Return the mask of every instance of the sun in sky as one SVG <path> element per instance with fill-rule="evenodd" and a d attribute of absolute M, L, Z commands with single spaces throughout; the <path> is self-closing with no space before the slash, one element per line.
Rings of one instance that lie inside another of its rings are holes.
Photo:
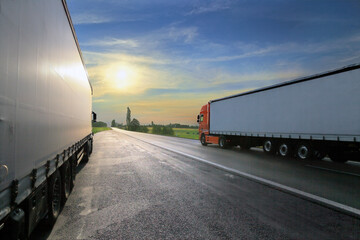
<path fill-rule="evenodd" d="M 129 86 L 131 82 L 131 78 L 133 78 L 133 73 L 130 69 L 122 67 L 120 67 L 118 71 L 117 71 L 114 79 L 115 83 L 115 86 L 120 89 L 124 89 Z"/>
<path fill-rule="evenodd" d="M 120 64 L 122 65 L 115 64 L 106 69 L 106 74 L 105 80 L 108 87 L 121 92 L 128 91 L 126 92 L 132 91 L 132 90 L 135 86 L 137 82 L 137 70 L 133 67 L 128 65 Z"/>

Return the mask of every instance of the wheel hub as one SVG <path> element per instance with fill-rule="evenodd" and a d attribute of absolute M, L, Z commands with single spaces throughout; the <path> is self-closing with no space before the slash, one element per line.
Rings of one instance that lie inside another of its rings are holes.
<path fill-rule="evenodd" d="M 304 146 L 300 146 L 298 149 L 298 156 L 302 159 L 306 159 L 308 156 L 309 151 L 307 147 L 303 145 Z"/>
<path fill-rule="evenodd" d="M 266 152 L 270 152 L 272 148 L 272 144 L 271 141 L 266 141 L 264 145 L 264 148 Z"/>
<path fill-rule="evenodd" d="M 287 156 L 289 150 L 287 145 L 286 144 L 282 144 L 279 148 L 279 154 L 282 156 Z"/>

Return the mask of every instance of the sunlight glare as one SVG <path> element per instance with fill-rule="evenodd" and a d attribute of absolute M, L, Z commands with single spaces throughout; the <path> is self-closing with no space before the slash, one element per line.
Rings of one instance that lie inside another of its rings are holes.
<path fill-rule="evenodd" d="M 121 67 L 116 69 L 114 76 L 114 78 L 115 86 L 119 89 L 124 89 L 129 87 L 134 80 L 135 75 L 133 69 L 127 66 L 123 66 Z"/>

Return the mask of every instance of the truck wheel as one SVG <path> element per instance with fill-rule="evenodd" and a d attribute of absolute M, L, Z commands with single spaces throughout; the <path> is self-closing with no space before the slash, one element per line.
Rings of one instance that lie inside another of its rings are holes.
<path fill-rule="evenodd" d="M 308 160 L 312 158 L 313 156 L 313 151 L 310 145 L 311 144 L 304 143 L 300 143 L 297 147 L 296 154 L 297 158 L 301 160 Z"/>
<path fill-rule="evenodd" d="M 75 184 L 76 174 L 77 161 L 76 154 L 74 154 L 71 158 L 70 164 L 71 166 L 71 189 L 73 188 Z"/>
<path fill-rule="evenodd" d="M 227 148 L 226 138 L 223 136 L 222 135 L 219 139 L 219 146 L 223 149 Z"/>
<path fill-rule="evenodd" d="M 93 140 L 92 139 L 88 142 L 90 142 L 90 146 L 89 144 L 90 149 L 89 156 L 92 154 L 93 148 Z"/>
<path fill-rule="evenodd" d="M 58 170 L 50 177 L 49 183 L 49 187 L 48 202 L 48 223 L 51 227 L 54 224 L 60 212 L 61 204 L 61 184 L 61 176 Z"/>
<path fill-rule="evenodd" d="M 72 182 L 71 181 L 71 167 L 69 163 L 71 161 L 69 160 L 66 162 L 65 162 L 61 169 L 62 187 L 62 203 L 64 204 L 70 195 Z"/>
<path fill-rule="evenodd" d="M 83 155 L 84 153 L 83 160 L 86 164 L 89 160 L 90 151 L 89 142 L 87 142 L 84 144 Z"/>
<path fill-rule="evenodd" d="M 283 142 L 279 145 L 278 152 L 281 157 L 290 157 L 292 154 L 292 149 L 290 144 L 286 142 Z"/>
<path fill-rule="evenodd" d="M 206 139 L 205 135 L 203 133 L 201 136 L 201 140 L 200 138 L 201 143 L 203 146 L 207 146 Z"/>
<path fill-rule="evenodd" d="M 263 144 L 263 151 L 266 153 L 271 154 L 275 154 L 276 152 L 276 147 L 274 141 L 269 139 L 266 139 Z"/>

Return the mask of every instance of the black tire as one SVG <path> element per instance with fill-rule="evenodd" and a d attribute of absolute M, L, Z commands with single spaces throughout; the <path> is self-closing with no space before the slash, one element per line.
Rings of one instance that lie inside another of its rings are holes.
<path fill-rule="evenodd" d="M 61 200 L 62 190 L 61 192 L 62 187 L 61 176 L 58 170 L 56 170 L 52 175 L 49 180 L 48 184 L 48 223 L 51 227 L 55 222 L 60 212 L 61 208 Z"/>
<path fill-rule="evenodd" d="M 83 152 L 84 156 L 83 154 L 83 160 L 86 164 L 89 160 L 90 152 L 89 142 L 86 142 L 84 145 Z"/>
<path fill-rule="evenodd" d="M 76 176 L 76 171 L 77 163 L 76 154 L 74 154 L 71 158 L 70 162 L 71 168 L 71 188 L 72 190 L 75 184 Z"/>
<path fill-rule="evenodd" d="M 207 146 L 205 134 L 202 134 L 200 140 L 200 141 L 203 146 Z"/>
<path fill-rule="evenodd" d="M 301 160 L 309 160 L 313 158 L 314 151 L 313 150 L 311 145 L 303 142 L 304 143 L 299 143 L 296 149 L 296 157 Z"/>
<path fill-rule="evenodd" d="M 281 142 L 278 147 L 278 150 L 279 156 L 286 158 L 287 157 L 291 157 L 293 154 L 293 150 L 291 144 L 288 142 Z"/>
<path fill-rule="evenodd" d="M 62 189 L 62 203 L 64 204 L 68 198 L 71 192 L 72 184 L 72 180 L 71 182 L 72 177 L 71 168 L 71 164 L 69 164 L 70 160 L 66 161 L 61 168 Z"/>
<path fill-rule="evenodd" d="M 276 145 L 274 140 L 270 139 L 266 139 L 263 144 L 263 151 L 268 154 L 276 154 Z"/>
<path fill-rule="evenodd" d="M 93 139 L 91 139 L 90 142 L 90 149 L 89 156 L 92 154 L 93 150 Z"/>
<path fill-rule="evenodd" d="M 223 136 L 222 135 L 219 139 L 219 143 L 218 143 L 221 148 L 224 149 L 228 147 L 227 143 L 226 142 L 226 138 Z"/>

